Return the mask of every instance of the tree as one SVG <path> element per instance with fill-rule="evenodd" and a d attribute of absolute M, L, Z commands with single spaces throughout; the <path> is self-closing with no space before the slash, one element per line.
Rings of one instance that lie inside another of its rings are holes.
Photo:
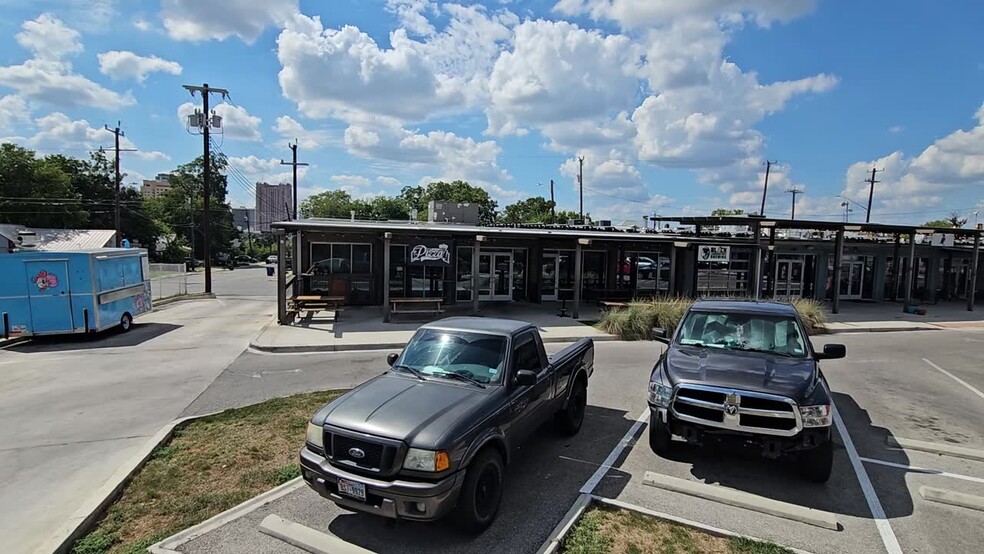
<path fill-rule="evenodd" d="M 551 209 L 555 207 L 555 203 L 538 196 L 516 202 L 505 207 L 499 219 L 499 222 L 509 224 L 536 223 L 555 223 L 554 219 L 551 214 Z"/>
<path fill-rule="evenodd" d="M 426 220 L 427 215 L 429 201 L 462 202 L 475 203 L 479 205 L 479 219 L 482 224 L 490 225 L 496 222 L 498 203 L 490 197 L 484 189 L 473 186 L 464 181 L 456 180 L 450 183 L 439 181 L 428 184 L 426 188 L 420 186 L 403 188 L 399 198 L 405 202 L 409 209 L 415 211 L 418 215 L 418 219 Z"/>
<path fill-rule="evenodd" d="M 171 174 L 169 190 L 161 196 L 147 202 L 147 215 L 167 226 L 166 230 L 180 236 L 186 236 L 192 244 L 195 256 L 204 256 L 203 209 L 203 174 L 204 164 L 203 157 L 199 156 L 191 162 L 180 166 Z M 231 249 L 231 242 L 236 236 L 231 209 L 226 200 L 227 192 L 227 178 L 225 174 L 227 163 L 224 155 L 213 152 L 210 158 L 210 246 L 213 254 L 228 253 Z"/>
<path fill-rule="evenodd" d="M 85 226 L 91 214 L 99 208 L 86 208 L 86 204 L 73 189 L 71 177 L 56 160 L 49 158 L 36 158 L 34 152 L 9 143 L 0 145 L 0 223 L 20 224 L 30 227 L 68 228 Z"/>
<path fill-rule="evenodd" d="M 556 212 L 555 219 L 555 223 L 560 224 L 565 224 L 571 220 L 578 220 L 581 218 L 579 212 L 571 210 L 561 210 Z M 585 223 L 590 223 L 592 219 L 589 212 L 584 215 Z"/>
<path fill-rule="evenodd" d="M 946 229 L 948 228 L 952 228 L 950 221 L 946 219 L 940 219 L 936 220 L 928 221 L 923 224 L 923 227 L 938 228 L 942 228 Z"/>
<path fill-rule="evenodd" d="M 968 219 L 960 216 L 959 212 L 954 211 L 949 214 L 948 218 L 929 221 L 923 224 L 923 227 L 941 228 L 948 229 L 953 229 L 960 228 L 967 223 Z"/>
<path fill-rule="evenodd" d="M 325 191 L 311 196 L 300 203 L 299 210 L 303 218 L 349 218 L 354 205 L 350 193 L 340 190 Z"/>
<path fill-rule="evenodd" d="M 746 215 L 743 209 L 734 209 L 718 208 L 713 210 L 709 215 L 717 217 L 738 216 Z"/>

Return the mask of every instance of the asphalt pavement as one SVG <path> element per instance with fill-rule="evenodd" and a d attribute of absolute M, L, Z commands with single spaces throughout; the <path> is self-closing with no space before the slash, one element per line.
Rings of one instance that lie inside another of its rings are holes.
<path fill-rule="evenodd" d="M 224 370 L 243 350 L 275 311 L 272 287 L 260 270 L 216 272 L 214 283 L 219 298 L 178 303 L 139 317 L 129 333 L 113 331 L 87 336 L 48 337 L 12 345 L 0 351 L 0 463 L 0 543 L 2 552 L 32 552 L 58 528 L 162 426 L 170 422 Z"/>

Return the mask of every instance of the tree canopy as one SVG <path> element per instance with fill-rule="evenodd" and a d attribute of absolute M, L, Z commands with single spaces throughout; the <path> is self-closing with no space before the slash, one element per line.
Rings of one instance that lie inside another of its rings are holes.
<path fill-rule="evenodd" d="M 961 228 L 967 223 L 968 219 L 960 215 L 959 212 L 954 211 L 949 214 L 948 218 L 928 221 L 922 225 L 926 227 L 941 228 Z"/>
<path fill-rule="evenodd" d="M 745 215 L 745 211 L 742 209 L 736 209 L 718 208 L 713 210 L 709 215 L 719 217 L 734 216 L 738 216 Z"/>

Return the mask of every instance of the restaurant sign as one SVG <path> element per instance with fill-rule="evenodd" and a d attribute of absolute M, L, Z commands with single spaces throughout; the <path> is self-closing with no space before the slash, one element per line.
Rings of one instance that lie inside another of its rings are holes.
<path fill-rule="evenodd" d="M 730 246 L 719 246 L 703 245 L 699 247 L 698 260 L 704 262 L 730 262 Z"/>
<path fill-rule="evenodd" d="M 409 264 L 420 265 L 450 267 L 451 263 L 451 251 L 448 245 L 444 243 L 426 242 L 421 241 L 411 246 L 409 252 Z"/>

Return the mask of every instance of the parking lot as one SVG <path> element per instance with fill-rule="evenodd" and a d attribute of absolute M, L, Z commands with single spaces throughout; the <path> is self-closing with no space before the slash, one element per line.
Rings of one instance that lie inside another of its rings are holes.
<path fill-rule="evenodd" d="M 620 441 L 646 411 L 645 391 L 649 371 L 661 348 L 656 343 L 597 343 L 596 372 L 589 387 L 589 408 L 582 432 L 571 440 L 559 437 L 548 427 L 541 429 L 508 468 L 506 489 L 498 519 L 490 529 L 477 538 L 464 536 L 444 524 L 399 523 L 341 510 L 303 486 L 269 504 L 178 547 L 186 553 L 253 552 L 299 552 L 296 548 L 259 532 L 259 522 L 271 513 L 376 552 L 432 552 L 436 549 L 458 552 L 534 552 L 544 542 L 582 490 L 727 530 L 762 538 L 811 552 L 975 552 L 984 540 L 984 512 L 923 499 L 921 485 L 984 497 L 984 462 L 889 446 L 891 440 L 912 440 L 984 450 L 984 331 L 947 331 L 859 334 L 815 337 L 815 343 L 840 342 L 847 344 L 848 358 L 823 362 L 842 424 L 836 439 L 834 475 L 825 486 L 803 481 L 792 462 L 765 460 L 753 454 L 713 448 L 696 448 L 679 441 L 668 458 L 659 458 L 649 450 L 645 424 L 639 424 L 626 449 L 619 448 Z M 646 485 L 646 472 L 704 483 L 827 513 L 836 521 L 836 530 L 800 522 L 783 515 L 770 515 Z M 597 471 L 607 460 L 614 467 Z"/>

